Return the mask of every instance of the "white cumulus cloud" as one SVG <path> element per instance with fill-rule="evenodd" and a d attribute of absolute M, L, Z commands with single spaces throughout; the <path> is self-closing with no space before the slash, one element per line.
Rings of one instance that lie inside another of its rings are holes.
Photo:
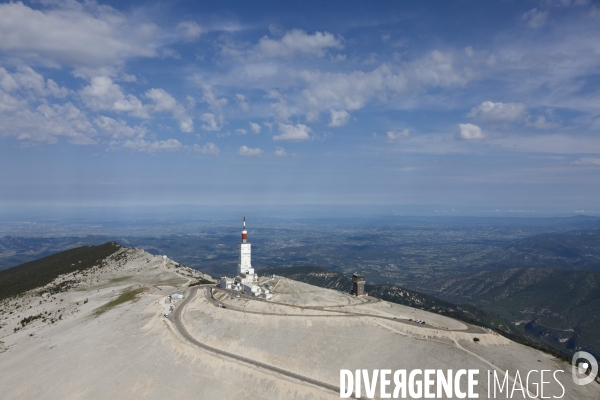
<path fill-rule="evenodd" d="M 220 149 L 213 143 L 209 142 L 202 146 L 196 144 L 193 146 L 193 150 L 204 154 L 217 155 L 220 153 Z"/>
<path fill-rule="evenodd" d="M 156 25 L 147 23 L 133 23 L 122 14 L 109 6 L 99 5 L 94 1 L 79 3 L 72 2 L 51 2 L 50 7 L 40 10 L 33 9 L 21 2 L 0 4 L 0 52 L 9 55 L 33 59 L 49 65 L 70 65 L 75 67 L 96 69 L 120 64 L 127 58 L 139 56 L 152 57 L 156 55 L 154 45 L 158 29 Z"/>
<path fill-rule="evenodd" d="M 174 139 L 169 139 L 162 141 L 147 141 L 143 139 L 138 139 L 132 140 L 128 139 L 123 143 L 122 147 L 130 150 L 142 152 L 153 153 L 166 151 L 171 152 L 177 151 L 183 146 L 178 140 Z"/>
<path fill-rule="evenodd" d="M 397 140 L 398 139 L 404 139 L 409 137 L 410 133 L 409 129 L 405 129 L 401 131 L 388 131 L 386 134 L 388 142 L 392 142 Z"/>
<path fill-rule="evenodd" d="M 524 119 L 527 115 L 527 110 L 525 105 L 521 103 L 505 103 L 499 102 L 485 101 L 471 109 L 467 116 L 483 122 L 512 122 Z"/>
<path fill-rule="evenodd" d="M 193 41 L 199 38 L 202 33 L 204 33 L 204 29 L 199 25 L 195 22 L 191 21 L 180 22 L 177 26 L 177 29 L 183 34 L 185 41 Z"/>
<path fill-rule="evenodd" d="M 88 118 L 85 112 L 79 109 L 70 102 L 63 104 L 51 104 L 44 102 L 36 107 L 29 104 L 27 100 L 17 95 L 13 95 L 0 90 L 0 137 L 12 137 L 26 144 L 56 143 L 59 137 L 67 137 L 70 143 L 80 145 L 88 145 L 97 143 L 93 137 L 97 136 L 97 132 Z"/>
<path fill-rule="evenodd" d="M 143 138 L 147 133 L 147 128 L 140 126 L 131 127 L 124 120 L 117 120 L 104 116 L 100 116 L 94 119 L 94 123 L 107 135 L 111 138 L 115 140 L 131 138 Z"/>
<path fill-rule="evenodd" d="M 62 98 L 66 97 L 69 93 L 70 92 L 68 88 L 58 86 L 58 84 L 54 81 L 52 79 L 48 79 L 46 82 L 46 93 L 53 96 L 58 98 Z"/>
<path fill-rule="evenodd" d="M 177 103 L 175 99 L 168 93 L 165 90 L 153 88 L 145 93 L 145 97 L 153 101 L 152 112 L 159 112 L 172 111 L 177 108 Z"/>
<path fill-rule="evenodd" d="M 274 136 L 272 140 L 279 141 L 301 141 L 310 139 L 309 133 L 311 132 L 311 128 L 303 124 L 297 124 L 295 125 L 279 123 L 278 125 L 279 129 L 279 135 Z"/>
<path fill-rule="evenodd" d="M 285 149 L 284 149 L 280 147 L 276 147 L 276 150 L 274 151 L 274 155 L 279 157 L 283 157 L 288 155 L 288 154 Z"/>
<path fill-rule="evenodd" d="M 202 125 L 201 128 L 208 131 L 219 131 L 221 128 L 218 123 L 214 114 L 210 113 L 204 113 L 200 119 L 206 123 Z"/>
<path fill-rule="evenodd" d="M 486 57 L 476 54 L 471 57 L 465 57 L 463 53 L 445 52 L 434 50 L 421 57 L 402 63 L 385 63 L 373 69 L 365 70 L 356 69 L 349 71 L 345 70 L 339 71 L 314 68 L 307 68 L 290 71 L 295 79 L 294 85 L 301 84 L 299 91 L 301 97 L 296 96 L 284 97 L 281 92 L 271 89 L 267 91 L 267 98 L 277 99 L 271 105 L 278 122 L 288 122 L 290 117 L 304 114 L 308 122 L 317 120 L 320 113 L 325 111 L 331 114 L 331 110 L 344 110 L 349 113 L 364 108 L 370 101 L 377 100 L 385 104 L 393 99 L 395 104 L 400 107 L 415 107 L 409 98 L 433 88 L 442 88 L 463 87 L 480 74 L 483 68 L 489 68 Z M 288 78 L 280 73 L 275 77 L 284 81 Z"/>
<path fill-rule="evenodd" d="M 408 64 L 404 73 L 412 84 L 422 85 L 430 87 L 440 87 L 444 88 L 464 86 L 471 78 L 472 73 L 470 68 L 460 68 L 459 62 L 455 59 L 455 55 L 449 52 L 444 53 L 438 50 L 434 50 L 422 58 L 414 61 Z"/>
<path fill-rule="evenodd" d="M 168 93 L 165 90 L 153 88 L 145 93 L 145 97 L 153 101 L 153 105 L 151 107 L 151 111 L 156 113 L 161 112 L 167 112 L 172 113 L 173 118 L 179 122 L 179 127 L 182 132 L 193 132 L 193 122 L 191 118 L 188 114 L 184 106 L 180 104 Z"/>
<path fill-rule="evenodd" d="M 1 67 L 0 68 L 0 89 L 1 89 L 7 92 L 17 89 L 19 85 L 14 78 L 5 68 Z"/>
<path fill-rule="evenodd" d="M 542 27 L 545 23 L 548 15 L 548 11 L 543 11 L 533 8 L 523 14 L 521 19 L 526 22 L 528 26 L 535 29 Z"/>
<path fill-rule="evenodd" d="M 585 158 L 580 158 L 580 159 L 573 162 L 573 163 L 578 165 L 593 166 L 599 166 L 600 168 L 600 158 L 588 157 L 583 157 Z"/>
<path fill-rule="evenodd" d="M 277 57 L 290 58 L 299 55 L 309 55 L 321 57 L 324 56 L 327 49 L 343 49 L 342 40 L 327 32 L 317 32 L 311 35 L 302 30 L 297 29 L 287 32 L 280 40 L 272 39 L 266 36 L 261 39 L 257 46 L 257 51 L 261 54 L 267 57 Z"/>
<path fill-rule="evenodd" d="M 238 154 L 244 156 L 259 156 L 264 152 L 259 148 L 250 148 L 244 145 L 238 149 Z"/>
<path fill-rule="evenodd" d="M 458 124 L 459 129 L 458 138 L 466 140 L 483 139 L 484 136 L 480 127 L 476 125 L 468 123 L 464 124 L 460 123 L 462 124 Z"/>
<path fill-rule="evenodd" d="M 95 111 L 106 110 L 118 112 L 126 112 L 133 116 L 144 118 L 149 118 L 148 112 L 137 97 L 131 94 L 124 94 L 120 86 L 114 83 L 110 77 L 104 76 L 99 76 L 91 79 L 90 84 L 80 91 L 80 95 L 85 105 L 89 108 Z"/>
<path fill-rule="evenodd" d="M 212 86 L 202 82 L 198 82 L 203 91 L 203 100 L 208 106 L 211 112 L 203 114 L 201 118 L 206 124 L 202 125 L 202 129 L 210 131 L 220 131 L 224 123 L 224 118 L 223 107 L 229 102 L 224 98 L 219 98 L 212 92 Z"/>
<path fill-rule="evenodd" d="M 251 129 L 252 133 L 257 134 L 259 134 L 261 130 L 261 128 L 259 124 L 251 122 L 249 122 Z"/>
<path fill-rule="evenodd" d="M 350 111 L 362 108 L 369 100 L 390 90 L 401 91 L 406 88 L 407 80 L 404 76 L 394 74 L 388 66 L 384 65 L 368 72 L 358 71 L 333 73 L 314 70 L 310 71 L 306 70 L 299 74 L 300 78 L 304 80 L 307 86 L 302 92 L 308 106 L 314 110 L 321 110 L 341 108 Z"/>
<path fill-rule="evenodd" d="M 235 96 L 238 103 L 241 109 L 245 112 L 249 111 L 249 107 L 247 103 L 246 98 L 244 95 L 240 94 L 236 94 Z"/>
<path fill-rule="evenodd" d="M 537 116 L 535 120 L 527 122 L 526 125 L 537 129 L 553 129 L 560 128 L 561 124 L 560 123 L 547 121 L 545 117 L 543 116 Z"/>
<path fill-rule="evenodd" d="M 16 90 L 20 90 L 36 96 L 51 96 L 59 98 L 64 98 L 70 93 L 67 88 L 61 87 L 52 79 L 45 80 L 42 76 L 27 65 L 22 65 L 12 74 L 2 67 L 0 67 L 0 89 L 9 92 Z"/>
<path fill-rule="evenodd" d="M 330 113 L 330 121 L 328 125 L 328 126 L 335 127 L 339 127 L 347 124 L 349 120 L 350 116 L 350 114 L 344 110 L 337 111 L 331 108 Z"/>

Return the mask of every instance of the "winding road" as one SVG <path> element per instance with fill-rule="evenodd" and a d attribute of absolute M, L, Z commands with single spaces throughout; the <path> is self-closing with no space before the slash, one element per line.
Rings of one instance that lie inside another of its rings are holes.
<path fill-rule="evenodd" d="M 189 293 L 183 301 L 170 316 L 169 318 L 174 324 L 179 333 L 189 342 L 195 346 L 218 355 L 223 356 L 269 371 L 286 376 L 290 378 L 322 388 L 334 392 L 339 396 L 339 387 L 307 377 L 267 364 L 244 357 L 238 355 L 234 353 L 227 352 L 200 342 L 190 335 L 183 324 L 181 316 L 187 304 L 195 298 L 198 288 L 195 287 L 190 289 Z M 207 294 L 209 288 L 207 286 Z"/>
<path fill-rule="evenodd" d="M 282 317 L 367 317 L 381 319 L 395 322 L 426 329 L 477 334 L 486 334 L 490 332 L 480 327 L 466 323 L 461 321 L 462 324 L 466 326 L 466 329 L 458 329 L 442 328 L 426 324 L 420 324 L 411 319 L 407 319 L 394 317 L 388 317 L 351 311 L 337 310 L 331 310 L 328 308 L 337 307 L 346 307 L 344 306 L 302 306 L 278 302 L 259 299 L 245 294 L 240 295 L 245 299 L 256 301 L 263 301 L 269 303 L 306 310 L 315 310 L 332 313 L 332 315 L 314 314 L 316 315 L 304 314 L 286 314 L 256 311 L 252 311 L 239 307 L 226 305 L 226 309 L 246 313 L 266 315 L 274 315 Z M 207 286 L 206 299 L 216 307 L 220 302 L 213 298 L 210 294 L 210 288 Z M 380 299 L 371 298 L 368 302 L 347 306 L 351 307 L 378 302 Z M 240 294 L 240 292 L 233 292 L 229 290 L 217 289 L 219 291 L 225 293 L 231 297 L 235 294 Z"/>
<path fill-rule="evenodd" d="M 223 306 L 222 302 L 214 299 L 212 292 L 213 285 L 202 285 L 198 287 L 192 287 L 183 301 L 168 318 L 186 341 L 197 347 L 220 356 L 226 357 L 268 371 L 283 375 L 288 377 L 335 393 L 339 396 L 339 387 L 280 368 L 213 347 L 202 343 L 189 334 L 182 320 L 182 315 L 186 307 L 196 296 L 199 288 L 206 289 L 205 295 L 208 302 L 216 307 L 221 306 L 230 311 L 250 313 L 251 314 L 274 315 L 284 317 L 368 317 L 412 325 L 422 328 L 439 330 L 443 328 L 419 324 L 411 320 L 338 310 L 327 310 L 325 306 L 300 306 L 268 301 L 268 303 L 282 305 L 307 310 L 316 310 L 333 313 L 329 315 L 319 314 L 315 315 L 299 314 L 286 314 L 246 310 L 246 309 L 229 305 Z M 464 323 L 468 329 L 445 329 L 451 331 L 467 333 L 487 333 L 483 328 Z M 244 299 L 262 301 L 243 294 Z M 235 294 L 219 289 L 231 297 Z"/>

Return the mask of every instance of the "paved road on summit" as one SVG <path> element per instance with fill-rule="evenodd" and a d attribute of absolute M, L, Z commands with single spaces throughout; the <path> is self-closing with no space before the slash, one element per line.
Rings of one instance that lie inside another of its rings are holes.
<path fill-rule="evenodd" d="M 254 311 L 247 310 L 236 306 L 226 305 L 226 308 L 230 310 L 254 314 L 271 315 L 286 317 L 367 317 L 386 320 L 432 330 L 441 330 L 449 332 L 457 332 L 477 334 L 489 334 L 489 332 L 480 327 L 459 321 L 467 327 L 466 329 L 454 329 L 437 327 L 426 324 L 421 324 L 409 319 L 382 316 L 343 310 L 330 310 L 329 308 L 336 307 L 349 307 L 347 306 L 301 306 L 259 299 L 245 294 L 241 294 L 244 299 L 256 301 L 264 301 L 270 304 L 274 304 L 301 309 L 306 310 L 316 310 L 331 313 L 331 315 L 327 315 L 319 314 L 315 315 L 303 314 L 285 314 L 268 312 Z M 206 299 L 213 305 L 218 307 L 221 302 L 213 298 L 211 288 L 207 286 Z M 228 290 L 217 289 L 215 290 L 227 293 L 231 298 L 235 295 L 240 295 L 240 292 Z M 377 303 L 380 299 L 371 298 L 369 302 L 349 306 L 359 306 L 364 304 Z"/>
<path fill-rule="evenodd" d="M 175 310 L 175 312 L 170 315 L 169 319 L 174 323 L 176 328 L 185 339 L 192 344 L 204 350 L 223 356 L 276 373 L 334 392 L 339 396 L 339 387 L 297 374 L 293 372 L 244 357 L 238 355 L 233 353 L 227 352 L 200 342 L 190 335 L 183 324 L 181 316 L 184 311 L 186 306 L 196 295 L 198 288 L 194 287 L 179 306 Z M 211 289 L 207 287 L 207 293 Z"/>

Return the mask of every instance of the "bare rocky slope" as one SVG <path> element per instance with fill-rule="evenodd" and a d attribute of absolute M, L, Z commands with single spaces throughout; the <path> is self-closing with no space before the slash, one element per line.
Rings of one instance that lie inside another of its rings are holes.
<path fill-rule="evenodd" d="M 169 260 L 164 266 L 162 258 L 137 249 L 121 248 L 96 265 L 60 275 L 48 284 L 0 301 L 0 399 L 149 398 L 184 397 L 226 399 L 339 399 L 339 393 L 273 371 L 279 369 L 330 385 L 339 386 L 339 369 L 479 369 L 481 373 L 476 392 L 486 399 L 486 371 L 565 370 L 561 377 L 567 399 L 596 399 L 600 397 L 600 385 L 575 386 L 570 379 L 570 365 L 547 354 L 513 342 L 501 336 L 441 315 L 384 301 L 365 301 L 334 290 L 325 289 L 280 277 L 262 277 L 260 283 L 273 289 L 274 297 L 269 303 L 213 289 L 203 283 L 213 278 Z M 169 303 L 167 297 L 177 289 L 183 294 L 185 303 Z M 555 382 L 546 385 L 545 395 L 560 395 L 562 389 Z M 198 342 L 207 346 L 201 349 L 182 336 L 178 323 Z M 173 321 L 163 316 L 173 305 L 181 321 Z M 426 320 L 426 325 L 416 324 L 408 319 Z M 236 354 L 248 361 L 241 361 L 226 354 Z M 272 371 L 259 365 L 273 366 Z"/>

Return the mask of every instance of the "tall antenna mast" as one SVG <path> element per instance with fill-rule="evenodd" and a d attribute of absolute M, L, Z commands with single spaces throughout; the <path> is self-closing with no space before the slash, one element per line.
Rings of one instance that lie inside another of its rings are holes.
<path fill-rule="evenodd" d="M 242 243 L 246 243 L 247 239 L 246 221 L 246 219 L 244 215 L 243 222 L 242 239 Z"/>

